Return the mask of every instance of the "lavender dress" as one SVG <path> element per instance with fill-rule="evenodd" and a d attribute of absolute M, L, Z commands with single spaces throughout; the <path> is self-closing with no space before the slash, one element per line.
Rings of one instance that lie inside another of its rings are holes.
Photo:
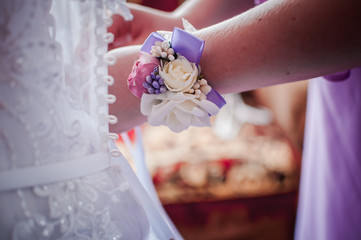
<path fill-rule="evenodd" d="M 301 181 L 299 203 L 295 235 L 295 239 L 300 240 L 312 239 L 321 240 L 347 239 L 348 240 L 361 239 L 361 68 L 356 68 L 348 71 L 314 79 L 310 81 L 308 101 L 304 151 L 301 173 Z"/>

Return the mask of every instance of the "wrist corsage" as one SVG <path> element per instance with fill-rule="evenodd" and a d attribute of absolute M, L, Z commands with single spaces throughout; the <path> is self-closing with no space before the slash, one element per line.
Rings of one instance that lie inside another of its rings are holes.
<path fill-rule="evenodd" d="M 134 95 L 141 98 L 141 113 L 148 117 L 149 124 L 154 126 L 165 125 L 175 132 L 180 132 L 186 129 L 190 126 L 210 126 L 210 116 L 217 114 L 219 110 L 225 103 L 223 97 L 210 86 L 206 79 L 202 76 L 199 64 L 200 59 L 204 46 L 204 41 L 194 36 L 190 33 L 175 27 L 172 34 L 161 34 L 154 32 L 149 36 L 143 45 L 138 59 L 134 64 L 132 71 L 128 78 L 128 88 Z"/>

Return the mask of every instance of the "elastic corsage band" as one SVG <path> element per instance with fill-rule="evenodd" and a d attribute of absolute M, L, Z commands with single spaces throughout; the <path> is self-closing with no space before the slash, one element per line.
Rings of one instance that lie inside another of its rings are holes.
<path fill-rule="evenodd" d="M 154 32 L 149 36 L 143 45 L 138 59 L 134 64 L 132 71 L 128 78 L 128 88 L 134 95 L 141 98 L 141 113 L 148 117 L 149 124 L 154 126 L 165 125 L 175 132 L 180 132 L 186 129 L 190 126 L 198 126 L 196 127 L 210 126 L 210 116 L 217 114 L 219 110 L 225 103 L 223 97 L 210 86 L 207 81 L 201 74 L 201 70 L 199 63 L 204 47 L 204 41 L 194 36 L 190 33 L 178 28 L 174 28 L 173 33 L 161 34 Z"/>

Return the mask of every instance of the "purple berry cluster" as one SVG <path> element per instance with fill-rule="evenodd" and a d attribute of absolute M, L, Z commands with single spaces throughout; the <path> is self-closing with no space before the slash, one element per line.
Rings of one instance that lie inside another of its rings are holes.
<path fill-rule="evenodd" d="M 146 77 L 146 81 L 143 83 L 143 87 L 147 89 L 148 93 L 153 94 L 158 94 L 163 93 L 168 90 L 164 84 L 164 81 L 160 76 L 158 72 L 158 67 L 155 67 L 152 73 Z"/>

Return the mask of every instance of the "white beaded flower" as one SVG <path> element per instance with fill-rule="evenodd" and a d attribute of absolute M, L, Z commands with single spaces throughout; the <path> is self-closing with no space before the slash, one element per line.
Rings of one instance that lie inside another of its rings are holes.
<path fill-rule="evenodd" d="M 174 54 L 175 54 L 173 47 L 172 49 L 169 42 L 165 40 L 166 41 L 160 42 L 162 41 L 156 41 L 154 46 L 151 47 L 151 51 L 150 52 L 153 57 L 156 57 L 161 58 L 165 60 L 171 61 L 175 60 Z"/>
<path fill-rule="evenodd" d="M 212 89 L 210 85 L 208 85 L 207 80 L 206 81 L 203 77 L 202 79 L 196 81 L 192 88 L 186 92 L 196 95 L 195 96 L 195 98 L 201 101 L 206 99 L 206 96 L 211 90 Z"/>

